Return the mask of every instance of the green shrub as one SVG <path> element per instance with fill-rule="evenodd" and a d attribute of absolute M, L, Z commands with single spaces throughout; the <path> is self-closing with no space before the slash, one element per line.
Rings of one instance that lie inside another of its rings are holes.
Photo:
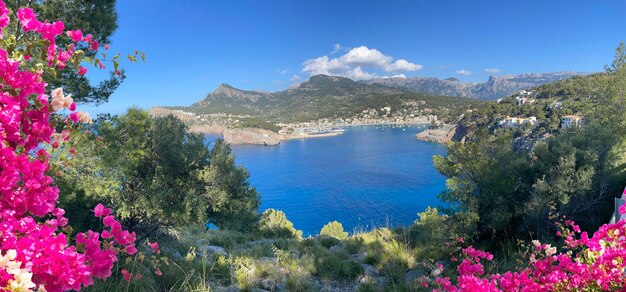
<path fill-rule="evenodd" d="M 333 246 L 341 244 L 341 241 L 336 238 L 326 235 L 321 235 L 317 238 L 319 243 L 323 246 L 327 248 L 329 248 Z"/>
<path fill-rule="evenodd" d="M 333 221 L 323 226 L 321 230 L 320 235 L 325 235 L 341 240 L 346 240 L 348 236 L 348 232 L 345 232 L 343 228 L 342 224 L 337 221 Z"/>
<path fill-rule="evenodd" d="M 376 292 L 381 291 L 381 288 L 371 283 L 365 283 L 365 284 L 358 286 L 357 292 Z"/>
<path fill-rule="evenodd" d="M 282 238 L 291 238 L 302 239 L 302 231 L 296 230 L 293 225 L 293 223 L 288 220 L 284 212 L 278 210 L 272 209 L 268 209 L 261 214 L 261 219 L 259 223 L 259 230 L 263 236 Z"/>
<path fill-rule="evenodd" d="M 428 207 L 424 212 L 418 213 L 419 219 L 415 221 L 413 225 L 407 229 L 409 232 L 408 236 L 410 240 L 411 245 L 420 248 L 416 251 L 416 255 L 420 258 L 432 258 L 437 259 L 446 258 L 452 250 L 447 244 L 450 240 L 450 238 L 465 237 L 462 226 L 469 225 L 467 222 L 471 222 L 471 218 L 467 219 L 463 212 L 456 213 L 453 218 L 440 214 L 439 209 Z"/>
<path fill-rule="evenodd" d="M 359 252 L 363 246 L 363 239 L 359 237 L 352 237 L 343 242 L 344 243 L 346 252 L 350 253 L 351 254 L 355 254 Z"/>
<path fill-rule="evenodd" d="M 318 273 L 320 277 L 328 279 L 343 280 L 353 280 L 359 275 L 363 273 L 363 269 L 360 264 L 354 262 L 350 260 L 345 260 L 330 254 L 324 256 L 317 258 L 317 267 Z"/>
<path fill-rule="evenodd" d="M 236 249 L 231 251 L 231 253 L 237 255 L 242 256 L 246 256 L 257 259 L 265 257 L 269 257 L 273 256 L 272 245 L 271 241 L 258 241 L 245 244 L 240 246 Z"/>
<path fill-rule="evenodd" d="M 250 290 L 254 285 L 254 263 L 252 259 L 243 257 L 240 257 L 232 259 L 233 269 L 233 276 L 235 281 L 240 288 L 244 290 Z"/>
<path fill-rule="evenodd" d="M 244 244 L 257 239 L 253 234 L 245 233 L 237 231 L 229 230 L 210 230 L 206 232 L 207 234 L 206 239 L 202 242 L 211 245 L 215 245 L 220 246 L 226 249 L 231 249 L 238 245 Z"/>
<path fill-rule="evenodd" d="M 316 288 L 315 290 L 312 284 L 311 284 L 305 279 L 297 277 L 288 277 L 285 282 L 287 290 L 290 291 L 297 292 L 301 292 L 316 291 Z"/>

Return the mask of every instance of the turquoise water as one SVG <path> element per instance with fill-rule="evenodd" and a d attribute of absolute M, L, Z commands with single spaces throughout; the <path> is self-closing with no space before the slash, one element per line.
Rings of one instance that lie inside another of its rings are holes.
<path fill-rule="evenodd" d="M 298 229 L 309 235 L 318 234 L 323 225 L 334 220 L 341 222 L 346 231 L 365 230 L 381 226 L 410 225 L 417 217 L 416 213 L 422 211 L 428 206 L 437 206 L 441 203 L 435 196 L 445 188 L 445 179 L 432 167 L 432 155 L 445 155 L 445 147 L 438 144 L 417 141 L 413 136 L 424 129 L 413 126 L 406 129 L 375 126 L 348 127 L 342 136 L 292 140 L 284 142 L 277 146 L 237 145 L 232 147 L 238 164 L 247 168 L 251 175 L 250 181 L 257 189 L 262 197 L 261 211 L 270 208 L 282 210 Z"/>

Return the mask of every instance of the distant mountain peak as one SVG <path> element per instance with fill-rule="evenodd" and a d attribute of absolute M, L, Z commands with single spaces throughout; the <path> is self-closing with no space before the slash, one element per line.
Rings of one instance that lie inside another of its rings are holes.
<path fill-rule="evenodd" d="M 195 104 L 197 106 L 205 106 L 213 104 L 222 104 L 227 106 L 234 102 L 241 102 L 241 101 L 253 103 L 257 103 L 260 99 L 264 98 L 269 94 L 264 92 L 252 91 L 244 90 L 236 88 L 226 83 L 221 83 L 215 90 L 210 93 L 201 101 Z"/>
<path fill-rule="evenodd" d="M 234 88 L 234 87 L 227 83 L 221 83 L 218 87 L 218 88 L 222 87 L 229 88 Z"/>
<path fill-rule="evenodd" d="M 457 81 L 461 81 L 460 80 L 454 77 L 448 77 L 450 78 L 446 78 L 445 80 L 450 81 L 455 81 L 453 82 Z"/>
<path fill-rule="evenodd" d="M 317 74 L 319 75 L 315 75 L 311 76 L 307 82 L 313 83 L 322 82 L 329 82 L 346 81 L 355 82 L 351 80 L 351 79 L 339 76 L 334 76 L 322 74 Z"/>
<path fill-rule="evenodd" d="M 224 93 L 229 91 L 232 90 L 240 90 L 226 83 L 222 83 L 211 93 L 217 93 L 224 92 Z"/>

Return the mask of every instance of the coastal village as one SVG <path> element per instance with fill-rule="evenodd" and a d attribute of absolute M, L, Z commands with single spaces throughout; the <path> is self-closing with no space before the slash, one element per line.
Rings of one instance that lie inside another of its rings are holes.
<path fill-rule="evenodd" d="M 274 123 L 257 118 L 250 115 L 221 113 L 198 114 L 180 109 L 174 109 L 159 107 L 153 107 L 150 112 L 152 116 L 174 115 L 186 123 L 191 132 L 207 134 L 221 134 L 229 144 L 248 144 L 275 145 L 287 140 L 335 136 L 344 133 L 344 127 L 370 125 L 430 125 L 429 129 L 417 134 L 416 139 L 429 142 L 444 143 L 452 140 L 455 135 L 457 129 L 456 125 L 443 123 L 429 108 L 421 108 L 423 103 L 416 102 L 412 104 L 405 104 L 403 108 L 395 109 L 388 106 L 377 108 L 368 108 L 348 118 L 326 118 L 306 122 Z M 544 122 L 534 116 L 506 116 L 496 121 L 498 127 L 505 128 L 512 128 L 535 127 Z M 537 90 L 522 90 L 505 99 L 498 99 L 496 103 L 509 102 L 514 102 L 517 107 L 537 103 Z M 584 122 L 584 117 L 577 115 L 565 115 L 560 118 L 559 128 L 564 129 L 581 126 Z M 563 103 L 556 101 L 549 106 L 555 109 L 561 109 Z M 260 124 L 250 126 L 247 120 L 254 120 Z"/>
<path fill-rule="evenodd" d="M 267 124 L 276 126 L 280 129 L 275 131 L 261 127 L 241 127 L 242 121 L 255 118 L 249 115 L 227 114 L 223 113 L 209 114 L 196 114 L 192 112 L 179 109 L 171 109 L 159 107 L 153 107 L 150 112 L 152 116 L 162 116 L 171 114 L 179 118 L 187 124 L 191 132 L 207 134 L 221 134 L 229 144 L 250 144 L 275 145 L 285 140 L 296 139 L 324 137 L 340 135 L 344 132 L 344 127 L 370 125 L 432 125 L 438 123 L 438 116 L 430 113 L 431 109 L 422 109 L 418 107 L 423 104 L 416 103 L 395 111 L 389 106 L 375 109 L 371 108 L 365 109 L 358 114 L 348 118 L 338 118 L 334 119 L 326 118 L 309 122 L 275 123 L 266 122 Z"/>
<path fill-rule="evenodd" d="M 369 125 L 388 125 L 411 124 L 431 124 L 437 122 L 437 115 L 422 115 L 417 111 L 410 111 L 404 110 L 393 113 L 391 107 L 385 107 L 378 109 L 368 109 L 364 110 L 359 114 L 351 118 L 323 119 L 316 121 L 297 123 L 280 123 L 276 125 L 283 127 L 279 132 L 280 134 L 313 135 L 336 131 L 338 127 Z"/>

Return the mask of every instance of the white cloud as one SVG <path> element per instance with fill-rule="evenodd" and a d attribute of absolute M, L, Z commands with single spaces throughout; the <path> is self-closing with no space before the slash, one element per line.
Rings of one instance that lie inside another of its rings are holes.
<path fill-rule="evenodd" d="M 382 78 L 386 79 L 389 78 L 406 78 L 406 75 L 404 74 L 395 74 L 397 75 L 389 76 L 383 76 Z"/>
<path fill-rule="evenodd" d="M 289 79 L 293 82 L 297 82 L 301 80 L 300 76 L 296 75 L 294 75 Z"/>
<path fill-rule="evenodd" d="M 283 69 L 279 68 L 274 71 L 279 74 L 284 74 L 288 73 L 288 70 L 287 69 Z"/>
<path fill-rule="evenodd" d="M 380 77 L 374 72 L 369 72 L 364 69 L 369 69 L 387 72 L 398 72 L 415 71 L 420 70 L 423 66 L 418 64 L 412 63 L 404 59 L 394 60 L 393 57 L 385 55 L 381 52 L 375 49 L 371 49 L 365 46 L 361 46 L 350 49 L 347 53 L 336 58 L 332 58 L 325 56 L 307 60 L 303 63 L 303 67 L 302 71 L 312 75 L 322 74 L 331 75 L 342 76 L 357 80 L 370 79 Z"/>
<path fill-rule="evenodd" d="M 283 81 L 281 80 L 273 80 L 273 82 L 275 85 L 279 85 L 283 84 Z"/>
<path fill-rule="evenodd" d="M 468 70 L 462 69 L 461 70 L 457 70 L 456 73 L 460 75 L 468 76 L 472 74 L 472 72 Z"/>
<path fill-rule="evenodd" d="M 340 44 L 336 43 L 338 44 L 334 44 L 333 49 L 330 53 L 330 55 L 334 54 L 342 50 L 343 48 Z"/>
<path fill-rule="evenodd" d="M 363 80 L 376 78 L 378 76 L 375 74 L 366 72 L 359 66 L 358 66 L 354 68 L 353 69 L 346 72 L 347 73 L 345 77 L 347 77 L 354 80 Z"/>
<path fill-rule="evenodd" d="M 486 68 L 483 70 L 487 73 L 492 74 L 496 74 L 502 71 L 500 70 L 502 69 L 494 68 Z"/>
<path fill-rule="evenodd" d="M 404 59 L 401 59 L 397 60 L 393 63 L 387 68 L 385 68 L 385 71 L 391 72 L 398 71 L 415 71 L 419 70 L 424 66 L 420 65 L 411 63 Z"/>

